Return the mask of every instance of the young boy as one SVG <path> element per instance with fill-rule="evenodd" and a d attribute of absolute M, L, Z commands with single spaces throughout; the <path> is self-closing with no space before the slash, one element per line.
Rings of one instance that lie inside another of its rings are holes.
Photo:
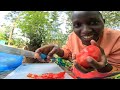
<path fill-rule="evenodd" d="M 101 60 L 100 62 L 96 62 L 92 57 L 87 57 L 87 62 L 91 65 L 92 69 L 86 69 L 75 62 L 74 62 L 73 69 L 73 73 L 74 73 L 76 77 L 85 78 L 101 78 L 106 76 L 109 75 L 111 70 L 114 71 L 119 70 L 120 68 L 120 31 L 116 30 L 108 29 L 109 28 L 104 28 L 105 21 L 102 16 L 100 12 L 96 11 L 74 11 L 72 15 L 72 17 L 73 31 L 68 37 L 68 39 L 65 45 L 61 48 L 56 45 L 47 45 L 37 49 L 36 51 L 35 58 L 36 58 L 41 62 L 45 62 L 41 60 L 41 57 L 39 57 L 40 52 L 41 53 L 47 54 L 47 60 L 49 61 L 50 58 L 52 58 L 53 54 L 57 54 L 59 56 L 68 60 L 72 60 L 71 59 L 75 60 L 75 56 L 80 53 L 81 50 L 87 46 L 92 44 L 98 46 L 100 49 L 102 54 L 101 56 Z"/>

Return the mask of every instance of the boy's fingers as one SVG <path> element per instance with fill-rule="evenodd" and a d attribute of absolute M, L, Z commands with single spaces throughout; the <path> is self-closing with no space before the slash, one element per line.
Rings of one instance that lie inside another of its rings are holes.
<path fill-rule="evenodd" d="M 41 48 L 38 48 L 35 52 L 37 53 L 41 53 Z"/>
<path fill-rule="evenodd" d="M 95 69 L 101 68 L 100 67 L 100 66 L 97 61 L 93 60 L 93 58 L 89 57 L 87 57 L 87 60 L 90 65 L 91 66 Z"/>
<path fill-rule="evenodd" d="M 100 49 L 101 53 L 101 61 L 98 63 L 94 61 L 92 61 L 92 65 L 93 64 L 97 65 L 94 67 L 98 68 L 96 67 L 104 67 L 107 62 L 107 59 L 105 55 L 104 49 L 103 49 L 93 40 L 91 40 L 91 45 L 95 45 Z"/>
<path fill-rule="evenodd" d="M 99 47 L 100 51 L 101 49 L 102 54 L 105 54 L 103 49 L 97 44 L 98 43 L 93 40 L 89 41 L 91 42 L 91 45 L 95 45 L 95 46 Z"/>
<path fill-rule="evenodd" d="M 98 46 L 97 42 L 96 42 L 93 40 L 90 41 L 91 45 L 93 45 Z"/>
<path fill-rule="evenodd" d="M 75 60 L 76 58 L 76 54 L 72 54 L 72 60 Z"/>
<path fill-rule="evenodd" d="M 47 62 L 45 60 L 41 59 L 40 54 L 35 52 L 34 57 L 34 58 L 38 60 L 39 62 L 43 63 Z"/>
<path fill-rule="evenodd" d="M 74 63 L 75 68 L 81 72 L 86 73 L 88 73 L 88 70 L 84 68 L 78 64 L 74 61 L 73 63 Z"/>
<path fill-rule="evenodd" d="M 42 59 L 37 61 L 41 62 L 39 63 L 45 63 L 46 61 Z"/>
<path fill-rule="evenodd" d="M 105 66 L 104 63 L 105 62 L 98 62 L 91 57 L 87 57 L 87 60 L 90 65 L 95 69 L 97 69 L 101 68 Z"/>
<path fill-rule="evenodd" d="M 47 58 L 47 59 L 51 59 L 53 56 L 58 50 L 58 49 L 59 48 L 55 47 L 48 53 Z"/>
<path fill-rule="evenodd" d="M 35 52 L 34 57 L 36 59 L 41 60 L 40 54 Z"/>

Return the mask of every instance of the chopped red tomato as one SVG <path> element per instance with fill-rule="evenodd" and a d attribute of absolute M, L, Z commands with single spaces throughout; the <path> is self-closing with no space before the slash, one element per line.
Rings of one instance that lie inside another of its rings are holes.
<path fill-rule="evenodd" d="M 33 74 L 29 73 L 27 76 L 27 77 L 35 79 L 64 79 L 65 72 L 61 72 L 59 73 L 47 73 L 39 75 L 35 74 Z"/>

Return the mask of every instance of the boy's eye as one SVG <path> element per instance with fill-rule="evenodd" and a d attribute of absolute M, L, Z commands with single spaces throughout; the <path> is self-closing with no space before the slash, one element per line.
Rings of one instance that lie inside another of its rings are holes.
<path fill-rule="evenodd" d="M 82 25 L 80 23 L 76 23 L 72 25 L 76 28 L 78 28 Z"/>
<path fill-rule="evenodd" d="M 91 25 L 98 25 L 99 22 L 97 21 L 92 21 L 88 24 Z"/>

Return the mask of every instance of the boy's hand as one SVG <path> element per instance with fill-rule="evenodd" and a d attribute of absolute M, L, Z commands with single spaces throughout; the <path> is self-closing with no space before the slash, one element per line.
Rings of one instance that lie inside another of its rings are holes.
<path fill-rule="evenodd" d="M 35 52 L 35 54 L 34 58 L 36 58 L 41 62 L 49 62 L 51 58 L 52 58 L 54 54 L 58 54 L 59 56 L 59 53 L 62 57 L 61 52 L 63 55 L 63 53 L 60 48 L 56 45 L 46 45 L 42 47 L 37 49 Z M 41 59 L 40 54 L 42 53 L 47 55 L 47 57 L 46 61 Z"/>
<path fill-rule="evenodd" d="M 91 40 L 91 45 L 94 45 L 100 48 L 102 55 L 101 55 L 101 61 L 100 62 L 98 62 L 91 57 L 89 56 L 89 57 L 87 57 L 87 61 L 91 65 L 92 68 L 86 69 L 83 67 L 77 64 L 74 60 L 74 65 L 76 67 L 76 69 L 78 69 L 80 71 L 84 73 L 87 73 L 96 69 L 98 71 L 103 73 L 108 72 L 112 70 L 112 68 L 111 65 L 108 64 L 108 65 L 106 65 L 107 64 L 107 59 L 104 52 L 104 50 L 100 46 L 97 45 L 97 43 L 94 40 Z M 109 65 L 109 66 L 108 66 Z M 107 67 L 107 68 L 106 68 Z M 108 68 L 109 67 L 109 68 Z"/>

